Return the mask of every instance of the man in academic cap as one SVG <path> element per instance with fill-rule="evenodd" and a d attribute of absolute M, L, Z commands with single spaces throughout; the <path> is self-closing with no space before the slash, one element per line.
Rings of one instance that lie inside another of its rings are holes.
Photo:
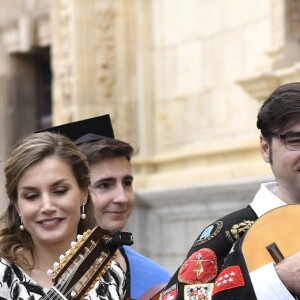
<path fill-rule="evenodd" d="M 102 116 L 88 119 L 54 127 L 46 130 L 57 132 L 65 135 L 75 142 L 82 152 L 86 155 L 91 171 L 91 184 L 90 188 L 95 210 L 95 214 L 99 224 L 103 228 L 109 230 L 111 233 L 123 230 L 131 213 L 134 203 L 133 177 L 132 172 L 131 160 L 134 150 L 131 145 L 121 140 L 115 139 L 111 122 L 109 115 Z M 126 259 L 127 265 L 127 277 L 130 278 L 130 284 L 127 289 L 131 298 L 136 299 L 152 288 L 164 284 L 170 279 L 170 275 L 166 270 L 156 263 L 127 246 L 122 246 L 120 249 Z"/>

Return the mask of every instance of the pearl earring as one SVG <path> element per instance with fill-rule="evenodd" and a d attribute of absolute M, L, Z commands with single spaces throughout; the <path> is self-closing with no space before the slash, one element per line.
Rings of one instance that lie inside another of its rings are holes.
<path fill-rule="evenodd" d="M 87 215 L 86 217 L 85 211 L 85 208 L 86 202 L 84 202 L 81 208 L 81 219 L 86 219 Z"/>
<path fill-rule="evenodd" d="M 22 216 L 20 216 L 20 223 L 19 227 L 20 231 L 24 231 L 25 229 L 23 222 Z"/>

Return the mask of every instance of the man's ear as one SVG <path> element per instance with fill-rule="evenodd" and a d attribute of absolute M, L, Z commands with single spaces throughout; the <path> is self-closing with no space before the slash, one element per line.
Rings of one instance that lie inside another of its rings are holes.
<path fill-rule="evenodd" d="M 268 142 L 266 138 L 261 135 L 260 138 L 260 151 L 263 159 L 266 163 L 270 163 L 271 161 L 271 156 L 270 158 L 271 150 L 270 148 L 271 146 Z"/>
<path fill-rule="evenodd" d="M 95 192 L 95 189 L 90 186 L 89 189 L 89 193 L 91 197 L 91 200 L 94 201 L 95 201 L 96 198 L 97 200 L 97 196 Z"/>

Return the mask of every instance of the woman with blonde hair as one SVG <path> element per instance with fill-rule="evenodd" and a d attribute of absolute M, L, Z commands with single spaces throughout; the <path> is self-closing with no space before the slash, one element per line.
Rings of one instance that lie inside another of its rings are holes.
<path fill-rule="evenodd" d="M 1 217 L 0 244 L 0 299 L 71 299 L 69 295 L 64 295 L 64 290 L 53 285 L 52 277 L 47 274 L 48 270 L 53 268 L 53 263 L 59 261 L 59 257 L 69 249 L 72 241 L 76 240 L 77 235 L 83 233 L 96 225 L 93 213 L 93 206 L 88 189 L 90 182 L 88 165 L 85 157 L 70 140 L 62 135 L 48 132 L 30 134 L 21 139 L 14 148 L 5 166 L 6 190 L 10 202 L 5 212 Z M 125 272 L 121 267 L 119 263 L 113 260 L 104 275 L 99 278 L 90 288 L 84 299 L 124 299 L 126 294 L 125 285 L 126 281 Z"/>

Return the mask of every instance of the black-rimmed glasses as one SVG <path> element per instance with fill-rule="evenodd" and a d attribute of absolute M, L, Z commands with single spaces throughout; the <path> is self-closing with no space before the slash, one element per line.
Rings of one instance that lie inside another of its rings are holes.
<path fill-rule="evenodd" d="M 300 151 L 300 132 L 288 132 L 290 133 L 278 134 L 273 133 L 272 135 L 277 137 L 281 139 L 284 143 L 285 147 L 289 150 L 294 151 Z"/>

